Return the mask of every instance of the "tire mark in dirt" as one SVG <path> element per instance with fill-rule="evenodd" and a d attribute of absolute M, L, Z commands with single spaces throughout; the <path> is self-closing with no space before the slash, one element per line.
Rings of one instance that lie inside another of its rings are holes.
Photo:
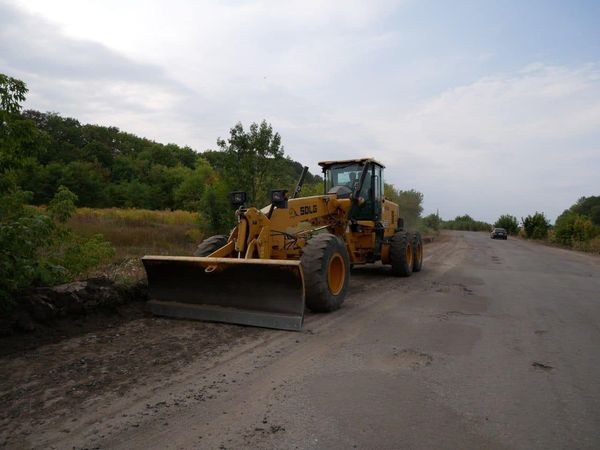
<path fill-rule="evenodd" d="M 9 413 L 0 418 L 0 436 L 7 446 L 18 441 L 27 446 L 38 447 L 97 444 L 113 442 L 114 437 L 145 432 L 154 425 L 159 431 L 172 426 L 171 419 L 175 411 L 185 408 L 207 409 L 197 406 L 207 402 L 227 404 L 233 400 L 232 393 L 241 383 L 256 383 L 290 363 L 288 357 L 282 358 L 283 353 L 298 356 L 299 360 L 281 373 L 290 375 L 337 344 L 332 332 L 338 323 L 349 322 L 359 331 L 363 321 L 374 320 L 392 306 L 384 307 L 386 293 L 393 291 L 400 302 L 413 291 L 427 292 L 431 284 L 453 265 L 451 261 L 461 257 L 462 246 L 454 240 L 437 242 L 425 246 L 424 270 L 408 279 L 390 278 L 383 267 L 366 268 L 353 271 L 351 290 L 343 309 L 328 315 L 307 314 L 303 332 L 295 333 L 225 325 L 151 318 L 144 318 L 109 329 L 102 330 L 3 358 L 0 370 L 0 403 Z M 328 338 L 318 353 L 303 354 L 301 343 L 322 338 L 321 334 Z M 232 425 L 238 418 L 230 414 L 222 414 L 213 427 Z M 271 422 L 264 430 L 273 431 L 270 427 L 283 425 Z M 270 390 L 258 394 L 269 398 Z M 401 353 L 398 360 L 409 357 Z M 281 382 L 286 377 L 276 376 Z"/>

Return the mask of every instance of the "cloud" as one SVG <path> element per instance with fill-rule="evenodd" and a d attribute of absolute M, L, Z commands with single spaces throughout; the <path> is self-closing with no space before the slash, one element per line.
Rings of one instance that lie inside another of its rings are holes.
<path fill-rule="evenodd" d="M 386 2 L 368 7 L 362 2 L 334 2 L 323 4 L 315 1 L 275 2 L 172 2 L 167 9 L 161 3 L 129 2 L 74 3 L 57 1 L 53 3 L 29 1 L 16 8 L 0 1 L 0 41 L 11 45 L 0 44 L 0 60 L 8 72 L 27 81 L 30 91 L 27 106 L 43 110 L 53 110 L 90 122 L 116 126 L 158 140 L 190 145 L 199 150 L 210 147 L 238 121 L 246 123 L 266 118 L 275 125 L 303 130 L 299 135 L 320 127 L 329 108 L 323 104 L 332 83 L 337 83 L 342 69 L 386 41 L 389 35 L 369 28 L 396 5 Z M 307 156 L 304 149 L 297 149 L 296 157 Z"/>
<path fill-rule="evenodd" d="M 582 195 L 595 195 L 600 187 L 598 176 L 600 165 L 600 64 L 589 64 L 573 68 L 536 64 L 516 73 L 483 78 L 470 84 L 450 89 L 422 103 L 410 111 L 400 113 L 391 121 L 370 121 L 370 127 L 384 149 L 381 154 L 398 171 L 394 181 L 402 185 L 417 186 L 427 192 L 426 202 L 430 211 L 438 208 L 448 217 L 468 212 L 477 212 L 483 219 L 492 220 L 502 211 L 525 215 L 536 210 L 544 211 L 553 218 Z M 420 172 L 404 170 L 412 161 L 418 161 Z M 398 149 L 393 149 L 388 142 L 398 142 Z"/>
<path fill-rule="evenodd" d="M 176 0 L 169 2 L 116 1 L 84 2 L 29 0 L 19 8 L 0 2 L 0 63 L 2 70 L 29 83 L 28 108 L 57 111 L 85 122 L 111 125 L 162 142 L 173 142 L 200 150 L 213 147 L 217 137 L 226 137 L 231 125 L 267 119 L 282 136 L 287 154 L 317 170 L 317 160 L 374 155 L 387 165 L 386 179 L 402 189 L 416 188 L 424 193 L 427 213 L 439 209 L 444 218 L 466 213 L 489 221 L 506 212 L 521 216 L 541 209 L 553 218 L 582 195 L 598 195 L 600 164 L 600 67 L 597 62 L 561 66 L 533 60 L 522 67 L 496 67 L 494 49 L 439 48 L 427 53 L 419 44 L 434 28 L 424 28 L 401 16 L 406 2 L 314 1 L 195 2 Z"/>
<path fill-rule="evenodd" d="M 73 39 L 64 35 L 59 28 L 36 15 L 29 14 L 0 1 L 0 66 L 9 74 L 26 81 L 30 90 L 26 106 L 44 110 L 55 110 L 82 120 L 96 123 L 111 124 L 111 119 L 115 113 L 125 110 L 130 117 L 152 117 L 180 102 L 192 92 L 185 86 L 169 77 L 160 66 L 133 60 L 101 44 L 90 41 Z"/>

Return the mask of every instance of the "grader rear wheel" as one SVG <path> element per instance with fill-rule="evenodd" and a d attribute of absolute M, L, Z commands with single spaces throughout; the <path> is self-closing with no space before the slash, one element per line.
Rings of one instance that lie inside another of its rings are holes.
<path fill-rule="evenodd" d="M 304 274 L 306 306 L 314 312 L 329 312 L 339 309 L 343 302 L 348 290 L 350 274 L 350 266 L 349 257 L 344 243 L 336 236 L 329 234 L 320 234 L 309 240 L 304 248 L 301 262 Z"/>
<path fill-rule="evenodd" d="M 411 235 L 404 231 L 399 231 L 392 237 L 390 249 L 390 256 L 392 269 L 391 270 L 393 275 L 401 277 L 407 277 L 411 275 L 413 270 L 413 243 Z"/>
<path fill-rule="evenodd" d="M 421 271 L 423 262 L 423 248 L 422 239 L 420 233 L 416 232 L 413 237 L 413 266 L 412 271 L 417 272 Z"/>

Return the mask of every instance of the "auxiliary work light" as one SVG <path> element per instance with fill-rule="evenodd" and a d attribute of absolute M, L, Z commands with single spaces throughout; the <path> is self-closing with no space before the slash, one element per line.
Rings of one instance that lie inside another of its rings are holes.
<path fill-rule="evenodd" d="M 271 202 L 274 207 L 281 208 L 287 208 L 288 204 L 287 190 L 283 189 L 284 190 L 280 189 L 281 190 L 272 190 L 271 193 Z"/>
<path fill-rule="evenodd" d="M 233 208 L 237 209 L 245 205 L 247 199 L 247 195 L 246 192 L 242 191 L 236 191 L 230 193 L 230 202 Z"/>

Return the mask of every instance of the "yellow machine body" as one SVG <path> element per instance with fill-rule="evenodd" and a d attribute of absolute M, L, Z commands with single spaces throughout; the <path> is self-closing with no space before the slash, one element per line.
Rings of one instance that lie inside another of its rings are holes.
<path fill-rule="evenodd" d="M 182 318 L 200 319 L 299 331 L 302 325 L 305 305 L 305 283 L 301 259 L 304 247 L 315 235 L 327 233 L 338 237 L 345 244 L 350 264 L 355 265 L 380 261 L 385 264 L 390 264 L 390 239 L 398 229 L 399 209 L 397 204 L 383 198 L 383 178 L 371 180 L 381 185 L 373 188 L 382 195 L 366 199 L 356 194 L 348 195 L 349 188 L 333 188 L 344 192 L 288 199 L 276 206 L 270 205 L 260 210 L 254 207 L 241 207 L 236 210 L 237 224 L 224 244 L 205 257 L 146 256 L 142 258 L 148 277 L 151 310 L 156 314 Z M 326 169 L 337 164 L 355 164 L 359 167 L 368 166 L 379 170 L 384 167 L 370 158 L 365 159 L 320 163 Z M 353 211 L 359 211 L 370 200 L 369 207 L 378 213 L 371 220 L 355 219 Z"/>

